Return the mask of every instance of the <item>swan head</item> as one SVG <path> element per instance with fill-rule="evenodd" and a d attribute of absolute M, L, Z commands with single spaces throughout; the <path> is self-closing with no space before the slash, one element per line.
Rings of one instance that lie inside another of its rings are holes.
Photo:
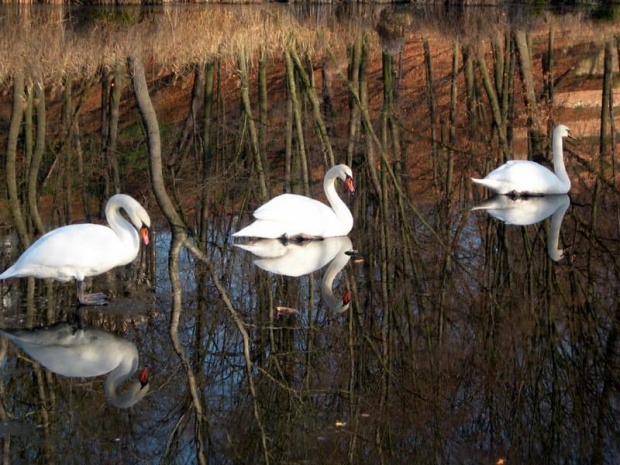
<path fill-rule="evenodd" d="M 344 164 L 334 166 L 328 173 L 332 172 L 344 182 L 351 193 L 355 193 L 355 189 L 353 181 L 353 175 L 352 171 L 350 167 Z M 326 178 L 328 177 L 326 174 Z"/>
<path fill-rule="evenodd" d="M 106 216 L 108 216 L 108 211 L 115 208 L 119 209 L 122 208 L 126 213 L 129 219 L 138 231 L 141 239 L 145 245 L 149 245 L 149 229 L 151 225 L 151 220 L 146 210 L 134 199 L 130 196 L 125 194 L 116 194 L 109 199 L 106 206 Z"/>
<path fill-rule="evenodd" d="M 570 130 L 567 126 L 563 125 L 558 125 L 554 130 L 554 137 L 564 138 L 566 137 L 571 139 L 575 139 L 570 135 Z"/>
<path fill-rule="evenodd" d="M 118 377 L 109 375 L 104 384 L 104 392 L 109 402 L 114 406 L 121 409 L 129 408 L 136 404 L 146 396 L 150 389 L 148 378 L 148 367 L 145 365 L 141 371 L 137 380 L 131 382 L 122 393 L 119 390 L 122 384 L 124 377 Z M 132 366 L 136 367 L 137 359 L 132 360 Z"/>

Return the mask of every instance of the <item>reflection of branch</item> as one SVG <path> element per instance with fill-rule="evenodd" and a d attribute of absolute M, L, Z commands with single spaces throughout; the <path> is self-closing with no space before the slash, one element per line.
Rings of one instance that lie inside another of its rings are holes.
<path fill-rule="evenodd" d="M 406 218 L 402 202 L 405 200 L 410 208 L 418 219 L 436 239 L 443 248 L 449 251 L 449 247 L 444 242 L 440 236 L 428 222 L 424 218 L 408 197 L 404 194 L 396 177 L 387 159 L 387 155 L 381 143 L 372 126 L 368 109 L 363 106 L 361 102 L 357 91 L 342 73 L 340 72 L 341 77 L 347 84 L 348 89 L 356 104 L 360 108 L 360 112 L 370 136 L 380 152 L 384 168 L 387 172 L 397 193 L 398 202 L 402 217 Z M 333 60 L 336 61 L 332 50 L 329 44 L 325 44 L 328 53 Z"/>
<path fill-rule="evenodd" d="M 261 433 L 261 438 L 265 463 L 269 464 L 269 457 L 266 433 L 262 421 L 258 401 L 258 397 L 252 374 L 252 368 L 253 366 L 250 353 L 250 338 L 245 326 L 245 323 L 240 315 L 234 307 L 230 299 L 226 290 L 220 281 L 213 265 L 203 252 L 186 236 L 183 244 L 194 256 L 205 264 L 216 288 L 220 294 L 220 296 L 231 315 L 243 339 L 244 351 L 244 356 L 246 363 L 246 369 L 250 391 L 252 396 L 254 413 L 255 419 Z"/>

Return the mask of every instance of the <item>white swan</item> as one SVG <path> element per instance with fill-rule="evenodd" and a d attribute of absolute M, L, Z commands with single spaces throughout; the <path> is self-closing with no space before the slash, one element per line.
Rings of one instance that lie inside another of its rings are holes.
<path fill-rule="evenodd" d="M 523 226 L 530 225 L 540 222 L 552 215 L 551 224 L 547 238 L 547 253 L 552 260 L 559 261 L 564 255 L 564 250 L 558 247 L 560 230 L 564 216 L 570 204 L 568 194 L 540 197 L 513 198 L 505 196 L 496 196 L 471 209 L 474 210 L 485 210 L 492 216 L 510 225 L 519 225 Z"/>
<path fill-rule="evenodd" d="M 86 326 L 80 327 L 66 323 L 60 323 L 49 327 L 26 330 L 22 329 L 2 329 L 0 333 L 12 341 L 31 357 L 50 371 L 66 377 L 93 377 L 109 373 L 104 383 L 104 393 L 111 404 L 119 408 L 129 408 L 144 398 L 149 390 L 147 367 L 142 369 L 138 378 L 132 382 L 121 393 L 121 386 L 138 370 L 139 356 L 135 344 L 100 329 Z"/>
<path fill-rule="evenodd" d="M 569 129 L 563 125 L 558 125 L 553 132 L 552 145 L 554 172 L 543 166 L 532 161 L 522 160 L 512 160 L 494 170 L 483 179 L 471 178 L 474 182 L 482 185 L 499 194 L 526 195 L 566 194 L 570 190 L 571 182 L 565 168 L 563 156 L 563 137 L 571 138 Z"/>
<path fill-rule="evenodd" d="M 346 236 L 353 227 L 353 218 L 349 209 L 338 195 L 334 185 L 337 177 L 345 182 L 350 192 L 354 192 L 354 187 L 351 168 L 342 164 L 333 167 L 325 174 L 323 186 L 327 198 L 331 207 L 321 202 L 304 196 L 293 194 L 285 194 L 277 196 L 254 211 L 255 222 L 232 235 L 236 237 L 277 238 L 292 239 L 316 239 L 329 237 Z"/>
<path fill-rule="evenodd" d="M 148 231 L 150 220 L 148 213 L 138 202 L 128 195 L 116 194 L 109 199 L 106 205 L 105 212 L 109 227 L 97 224 L 78 224 L 61 227 L 53 230 L 42 236 L 21 255 L 17 262 L 0 275 L 0 279 L 23 277 L 50 278 L 61 281 L 77 280 L 77 293 L 79 303 L 83 305 L 104 305 L 107 297 L 103 294 L 83 294 L 83 282 L 86 277 L 101 274 L 115 267 L 125 265 L 134 260 L 138 253 L 141 239 L 148 246 Z M 125 210 L 131 224 L 120 213 L 121 209 Z"/>
<path fill-rule="evenodd" d="M 329 264 L 323 275 L 321 286 L 322 296 L 328 307 L 339 313 L 346 311 L 349 307 L 351 293 L 347 290 L 343 297 L 336 297 L 332 289 L 334 280 L 337 275 L 348 262 L 351 256 L 352 244 L 348 236 L 337 237 L 327 238 L 321 241 L 283 243 L 277 239 L 263 239 L 247 244 L 234 244 L 238 247 L 251 252 L 259 258 L 253 262 L 258 267 L 271 273 L 294 277 L 299 277 L 318 270 Z"/>

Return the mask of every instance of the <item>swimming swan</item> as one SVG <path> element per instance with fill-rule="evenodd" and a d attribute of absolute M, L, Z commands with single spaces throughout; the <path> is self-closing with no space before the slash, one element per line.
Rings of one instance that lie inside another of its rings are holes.
<path fill-rule="evenodd" d="M 88 223 L 64 226 L 53 230 L 42 236 L 21 255 L 17 262 L 0 275 L 0 279 L 20 277 L 51 278 L 60 281 L 76 280 L 78 301 L 83 305 L 104 305 L 107 297 L 103 294 L 83 294 L 83 282 L 86 277 L 98 275 L 118 266 L 126 265 L 134 260 L 139 251 L 140 239 L 148 246 L 148 231 L 150 220 L 148 213 L 137 201 L 128 195 L 116 194 L 109 199 L 106 205 L 105 213 L 109 226 Z M 125 210 L 131 224 L 120 213 L 121 209 Z"/>
<path fill-rule="evenodd" d="M 536 162 L 524 160 L 512 160 L 494 170 L 483 179 L 472 178 L 473 182 L 483 185 L 498 194 L 505 194 L 527 196 L 558 194 L 565 194 L 570 190 L 571 182 L 566 171 L 563 158 L 563 137 L 571 138 L 569 129 L 563 125 L 558 125 L 553 132 L 552 145 L 554 172 Z"/>
<path fill-rule="evenodd" d="M 80 327 L 69 323 L 59 323 L 49 327 L 30 329 L 2 329 L 0 333 L 12 341 L 31 357 L 50 371 L 66 377 L 94 377 L 109 373 L 104 383 L 104 392 L 109 402 L 118 408 L 129 408 L 144 398 L 149 391 L 148 374 L 146 366 L 142 369 L 138 378 L 122 389 L 123 384 L 137 371 L 140 356 L 134 343 L 97 328 L 85 326 Z"/>
<path fill-rule="evenodd" d="M 345 182 L 350 192 L 355 192 L 351 169 L 343 164 L 333 167 L 325 174 L 323 186 L 327 198 L 331 207 L 314 199 L 296 194 L 285 194 L 277 196 L 257 209 L 254 213 L 255 220 L 252 224 L 233 234 L 234 237 L 243 237 L 295 239 L 317 239 L 329 237 L 345 236 L 351 231 L 353 224 L 353 218 L 349 209 L 338 195 L 334 185 L 337 177 Z"/>

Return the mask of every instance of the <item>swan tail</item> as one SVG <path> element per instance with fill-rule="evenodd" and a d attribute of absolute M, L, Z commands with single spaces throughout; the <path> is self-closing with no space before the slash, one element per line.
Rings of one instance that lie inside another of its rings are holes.
<path fill-rule="evenodd" d="M 483 178 L 485 179 L 470 178 L 474 183 L 479 184 L 495 192 L 500 194 L 504 193 L 505 187 L 504 183 L 502 181 L 491 179 Z"/>
<path fill-rule="evenodd" d="M 17 275 L 17 272 L 14 265 L 10 267 L 1 274 L 0 275 L 0 280 L 2 280 L 14 277 Z"/>
<path fill-rule="evenodd" d="M 284 232 L 278 228 L 275 223 L 258 220 L 231 235 L 234 237 L 267 238 L 268 239 L 277 239 L 283 236 Z"/>

